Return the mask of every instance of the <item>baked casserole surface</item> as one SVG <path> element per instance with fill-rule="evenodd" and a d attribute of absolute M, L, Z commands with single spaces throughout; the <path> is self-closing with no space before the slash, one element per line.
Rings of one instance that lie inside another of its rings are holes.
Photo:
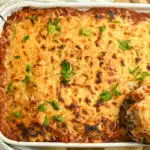
<path fill-rule="evenodd" d="M 60 8 L 42 9 L 24 8 L 10 15 L 5 23 L 0 39 L 0 111 L 0 130 L 8 138 L 19 141 L 44 142 L 42 141 L 51 142 L 79 142 L 84 143 L 122 141 L 130 140 L 127 135 L 124 128 L 119 125 L 119 114 L 122 103 L 129 94 L 143 82 L 150 80 L 150 15 L 136 12 L 131 10 L 112 8 L 94 8 L 86 11 L 70 8 Z"/>

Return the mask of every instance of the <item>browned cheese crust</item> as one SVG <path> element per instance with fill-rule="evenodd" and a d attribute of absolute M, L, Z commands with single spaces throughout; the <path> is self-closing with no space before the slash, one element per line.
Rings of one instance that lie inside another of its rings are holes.
<path fill-rule="evenodd" d="M 150 61 L 150 31 L 150 15 L 135 12 L 130 10 L 113 8 L 95 8 L 85 11 L 69 8 L 36 9 L 28 8 L 24 8 L 14 13 L 7 19 L 0 37 L 0 130 L 5 136 L 11 139 L 19 141 L 42 141 L 79 142 L 87 143 L 94 142 L 127 141 L 125 132 L 123 128 L 119 127 L 119 115 L 120 107 L 125 97 L 135 88 L 141 83 L 140 77 L 145 80 L 149 80 Z M 70 69 L 63 72 L 63 62 Z M 148 75 L 142 76 L 142 72 L 147 72 Z"/>

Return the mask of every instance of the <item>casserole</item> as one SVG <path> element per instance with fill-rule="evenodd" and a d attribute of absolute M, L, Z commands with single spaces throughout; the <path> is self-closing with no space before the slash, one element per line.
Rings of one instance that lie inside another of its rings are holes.
<path fill-rule="evenodd" d="M 54 7 L 62 5 L 61 6 L 61 7 L 65 6 L 69 6 L 72 5 L 73 7 L 73 4 L 64 4 L 66 3 L 62 4 L 64 3 L 60 4 L 62 3 L 55 5 L 52 6 Z M 146 11 L 145 12 L 147 11 L 146 8 L 148 9 L 150 7 L 146 5 L 144 5 L 139 5 L 139 10 L 141 7 L 141 12 L 144 7 L 145 6 L 145 8 L 146 9 L 142 11 Z M 106 143 L 103 145 L 104 144 L 90 144 L 90 145 L 94 147 L 101 146 L 103 147 L 104 145 L 107 146 L 108 147 Z M 85 9 L 85 6 L 88 7 L 88 3 L 87 5 L 82 4 L 79 4 L 75 6 L 78 7 L 80 6 L 80 8 L 83 8 L 83 5 Z M 50 146 L 55 146 L 49 143 L 45 143 L 47 144 L 43 143 L 40 143 L 41 147 L 42 146 L 45 144 L 45 146 L 52 145 Z M 76 145 L 78 144 L 72 144 L 72 146 L 83 146 L 87 145 L 88 146 L 89 144 L 82 144 Z M 68 147 L 72 143 L 65 145 L 67 144 L 61 143 L 60 147 L 61 145 L 61 147 L 63 146 Z M 138 5 L 131 5 L 130 8 L 134 8 L 138 7 Z M 2 14 L 2 17 L 3 15 L 6 20 L 4 13 L 5 14 L 7 12 L 7 8 Z M 29 3 L 29 4 L 24 4 L 22 5 L 26 6 L 30 4 L 30 7 L 33 3 Z M 116 8 L 118 5 L 118 7 L 122 7 L 122 5 L 120 4 L 116 4 Z M 108 6 L 106 7 L 110 7 L 113 5 L 109 4 L 104 4 Z M 98 4 L 95 3 L 95 5 L 93 2 L 93 7 Z M 32 145 L 35 146 L 33 141 L 30 146 Z M 20 3 L 20 6 L 16 6 L 19 8 L 20 8 L 21 5 Z M 129 5 L 124 5 L 124 7 L 126 7 Z M 10 7 L 12 8 L 15 7 L 16 10 L 16 7 L 15 6 Z M 24 143 L 22 142 L 18 142 L 22 144 Z M 114 146 L 116 146 L 116 143 L 114 143 Z M 133 144 L 135 146 L 139 144 Z M 36 8 L 36 5 L 35 5 L 36 3 L 34 3 L 35 6 Z M 45 7 L 44 4 L 43 7 Z M 102 4 L 101 7 L 103 6 Z M 123 144 L 122 146 L 124 146 Z M 132 143 L 131 144 L 132 146 Z"/>

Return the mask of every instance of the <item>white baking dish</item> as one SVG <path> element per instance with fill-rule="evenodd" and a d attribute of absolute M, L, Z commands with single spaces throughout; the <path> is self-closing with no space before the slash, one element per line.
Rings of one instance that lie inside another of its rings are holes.
<path fill-rule="evenodd" d="M 0 15 L 5 19 L 3 20 L 7 20 L 7 16 L 8 16 L 13 13 L 13 12 L 18 10 L 25 6 L 29 6 L 38 8 L 42 8 L 61 7 L 70 7 L 82 9 L 86 9 L 94 7 L 112 7 L 123 8 L 127 8 L 135 10 L 139 12 L 143 12 L 150 13 L 150 5 L 146 4 L 138 4 L 112 3 L 91 3 L 93 2 L 87 3 L 69 3 L 61 2 L 53 3 L 45 2 L 47 3 L 36 2 L 32 2 L 31 1 L 27 2 L 17 3 L 7 7 L 2 11 Z M 6 137 L 0 132 L 0 139 L 7 143 L 12 145 L 25 146 L 44 147 L 90 147 L 88 148 L 95 147 L 122 147 L 126 146 L 127 147 L 147 146 L 149 145 L 136 144 L 138 143 L 131 142 L 127 142 L 109 143 L 69 143 L 51 142 L 19 142 L 11 140 Z M 4 23 L 4 22 L 1 18 L 0 20 L 0 30 L 2 30 Z"/>

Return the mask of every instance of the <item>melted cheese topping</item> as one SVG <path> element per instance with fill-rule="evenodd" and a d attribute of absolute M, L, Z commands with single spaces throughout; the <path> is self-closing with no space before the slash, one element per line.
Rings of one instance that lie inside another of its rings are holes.
<path fill-rule="evenodd" d="M 119 13 L 114 15 L 111 21 L 109 13 L 101 13 L 102 17 L 98 17 L 91 13 L 77 13 L 74 15 L 62 15 L 61 9 L 56 9 L 39 14 L 40 10 L 31 11 L 20 11 L 15 14 L 22 18 L 18 21 L 10 21 L 7 29 L 9 34 L 7 39 L 12 42 L 6 47 L 7 52 L 4 64 L 6 70 L 5 83 L 5 91 L 7 91 L 9 84 L 13 82 L 13 90 L 5 95 L 6 99 L 4 103 L 9 108 L 5 113 L 5 120 L 11 127 L 9 134 L 3 131 L 7 136 L 16 140 L 31 141 L 42 141 L 85 142 L 102 142 L 115 140 L 114 134 L 124 135 L 119 128 L 118 123 L 120 107 L 125 97 L 138 85 L 139 81 L 135 79 L 135 75 L 133 75 L 129 72 L 129 68 L 139 67 L 140 72 L 149 71 L 147 70 L 149 63 L 150 57 L 149 53 L 150 49 L 150 32 L 150 20 L 147 18 L 138 22 L 135 21 L 126 10 L 127 17 L 123 17 Z M 75 74 L 73 75 L 69 84 L 65 85 L 61 82 L 61 64 L 63 60 L 67 60 L 75 69 Z M 117 90 L 123 94 L 120 96 L 112 96 L 111 100 L 102 102 L 99 95 L 105 90 L 111 92 L 115 84 L 119 84 Z M 62 28 L 61 35 L 57 37 L 57 31 L 49 35 L 47 25 L 49 18 L 53 21 L 56 17 L 60 19 L 58 25 Z M 130 41 L 129 45 L 133 48 L 129 50 L 121 50 L 118 40 L 123 41 Z M 26 70 L 27 65 L 32 65 L 29 75 L 30 78 L 28 83 L 21 82 L 28 74 Z M 92 33 L 89 37 L 80 34 L 81 28 L 85 28 Z M 56 100 L 60 108 L 59 110 L 55 110 L 49 102 Z M 64 121 L 58 123 L 53 117 L 60 114 Z M 36 14 L 37 18 L 34 24 L 28 17 Z M 43 112 L 39 112 L 39 105 L 45 104 L 46 108 Z M 14 117 L 14 112 L 20 112 L 21 118 Z M 29 35 L 29 40 L 23 41 L 25 35 Z M 46 116 L 49 121 L 47 126 L 44 125 Z M 105 26 L 105 30 L 100 32 L 100 26 Z M 15 132 L 18 131 L 11 137 L 10 133 Z M 6 121 L 8 116 L 11 121 Z M 15 59 L 15 56 L 19 56 L 19 59 Z M 149 76 L 144 79 L 149 80 Z M 14 27 L 16 31 L 14 33 Z"/>

